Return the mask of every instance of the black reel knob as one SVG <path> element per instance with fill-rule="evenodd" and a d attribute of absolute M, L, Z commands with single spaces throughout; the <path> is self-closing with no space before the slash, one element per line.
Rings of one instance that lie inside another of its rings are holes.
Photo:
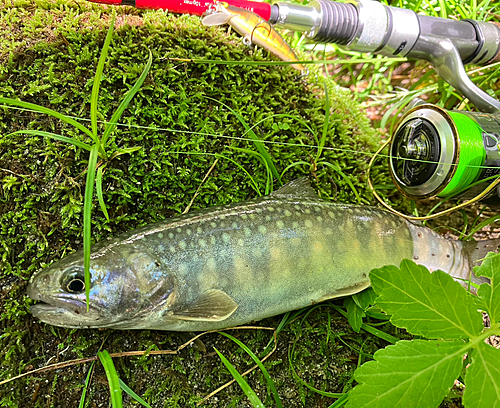
<path fill-rule="evenodd" d="M 422 185 L 428 181 L 435 173 L 437 169 L 441 152 L 441 147 L 439 135 L 436 129 L 430 121 L 424 118 L 414 118 L 407 121 L 400 126 L 397 131 L 392 142 L 390 156 L 391 166 L 398 181 L 404 185 L 414 187 Z"/>

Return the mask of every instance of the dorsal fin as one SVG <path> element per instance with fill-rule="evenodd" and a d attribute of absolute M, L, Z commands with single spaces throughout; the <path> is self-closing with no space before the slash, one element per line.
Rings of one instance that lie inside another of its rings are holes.
<path fill-rule="evenodd" d="M 317 193 L 311 186 L 309 181 L 307 177 L 301 177 L 303 178 L 296 179 L 286 184 L 269 195 L 274 196 L 285 196 L 290 198 L 313 199 L 317 200 L 319 197 Z"/>

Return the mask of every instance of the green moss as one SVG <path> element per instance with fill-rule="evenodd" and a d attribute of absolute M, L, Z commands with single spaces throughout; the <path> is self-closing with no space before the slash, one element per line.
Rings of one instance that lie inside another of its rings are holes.
<path fill-rule="evenodd" d="M 326 167 L 314 168 L 315 145 L 322 132 L 325 116 L 322 84 L 306 84 L 297 80 L 295 71 L 279 66 L 219 65 L 184 63 L 173 58 L 195 58 L 229 60 L 265 60 L 269 56 L 246 49 L 235 35 L 228 35 L 224 29 L 202 27 L 197 18 L 177 17 L 160 12 L 141 12 L 122 7 L 100 90 L 100 120 L 108 119 L 143 68 L 150 48 L 155 60 L 144 86 L 128 108 L 112 141 L 115 147 L 142 146 L 140 151 L 111 160 L 104 176 L 104 196 L 112 220 L 108 223 L 95 204 L 93 232 L 94 241 L 177 214 L 185 209 L 201 185 L 192 209 L 243 200 L 256 195 L 248 176 L 230 161 L 220 158 L 206 183 L 201 182 L 218 155 L 229 157 L 250 173 L 260 187 L 266 184 L 265 166 L 252 156 L 231 147 L 256 150 L 236 116 L 207 96 L 231 106 L 251 125 L 259 123 L 254 130 L 265 142 L 279 172 L 297 161 L 308 163 L 291 168 L 283 177 L 287 180 L 309 174 L 324 198 L 353 203 L 356 196 L 341 175 Z M 101 346 L 111 352 L 135 350 L 174 349 L 186 340 L 178 334 L 157 332 L 71 330 L 48 326 L 34 321 L 28 313 L 30 302 L 25 295 L 26 282 L 34 271 L 82 246 L 82 206 L 87 154 L 65 144 L 31 136 L 6 136 L 19 129 L 40 129 L 83 139 L 75 130 L 43 115 L 0 107 L 0 284 L 0 380 L 54 362 L 95 355 Z M 106 8 L 82 2 L 12 0 L 0 7 L 0 35 L 11 32 L 10 39 L 1 45 L 0 94 L 43 105 L 72 116 L 89 118 L 92 81 L 109 16 Z M 345 320 L 323 306 L 309 315 L 305 321 L 295 321 L 280 334 L 278 350 L 266 364 L 287 407 L 328 405 L 331 400 L 313 393 L 294 377 L 289 366 L 289 347 L 293 347 L 293 366 L 301 379 L 320 389 L 340 393 L 358 364 L 351 349 L 339 339 L 373 353 L 379 342 L 351 332 Z M 229 340 L 214 333 L 203 338 L 206 353 L 190 347 L 176 356 L 154 356 L 114 359 L 119 373 L 127 384 L 156 407 L 191 406 L 231 378 L 212 349 L 215 345 L 241 372 L 253 365 L 249 357 Z M 327 143 L 322 158 L 340 167 L 366 202 L 374 203 L 366 187 L 367 156 L 362 153 L 372 151 L 376 143 L 368 122 L 345 92 L 331 87 L 331 107 Z M 0 387 L 0 405 L 8 407 L 74 407 L 78 402 L 88 366 L 80 365 L 25 378 Z M 89 391 L 88 406 L 106 405 L 110 399 L 103 369 L 98 365 Z M 238 386 L 233 385 L 207 402 L 206 406 L 248 406 Z M 233 332 L 258 354 L 263 351 L 272 335 L 263 331 Z M 249 376 L 250 385 L 267 404 L 272 406 L 262 374 L 255 372 Z M 374 177 L 378 183 L 390 183 L 385 173 L 376 167 Z M 292 118 L 268 118 L 283 113 L 307 122 L 312 132 Z M 261 323 L 277 327 L 279 316 Z"/>

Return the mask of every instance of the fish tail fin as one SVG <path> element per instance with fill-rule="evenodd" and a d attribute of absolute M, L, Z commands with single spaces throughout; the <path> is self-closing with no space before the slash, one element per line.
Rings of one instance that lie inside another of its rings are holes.
<path fill-rule="evenodd" d="M 491 239 L 476 241 L 464 242 L 463 246 L 464 250 L 468 256 L 472 270 L 472 267 L 481 265 L 482 261 L 486 256 L 490 252 L 494 252 L 498 253 L 500 245 L 500 237 L 495 239 Z M 489 279 L 485 277 L 476 277 L 472 271 L 471 273 L 471 281 L 479 285 L 482 283 L 489 283 Z"/>

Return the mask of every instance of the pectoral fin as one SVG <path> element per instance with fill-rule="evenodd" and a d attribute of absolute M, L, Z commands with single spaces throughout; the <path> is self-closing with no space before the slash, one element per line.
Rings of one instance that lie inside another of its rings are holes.
<path fill-rule="evenodd" d="M 191 303 L 187 305 L 183 308 L 172 312 L 171 317 L 183 320 L 196 321 L 221 321 L 227 319 L 238 308 L 238 304 L 226 293 L 220 290 L 214 289 L 207 291 L 201 295 Z"/>
<path fill-rule="evenodd" d="M 215 26 L 220 25 L 227 24 L 231 18 L 231 15 L 223 12 L 214 12 L 216 13 L 209 14 L 202 19 L 202 24 L 206 26 Z"/>

